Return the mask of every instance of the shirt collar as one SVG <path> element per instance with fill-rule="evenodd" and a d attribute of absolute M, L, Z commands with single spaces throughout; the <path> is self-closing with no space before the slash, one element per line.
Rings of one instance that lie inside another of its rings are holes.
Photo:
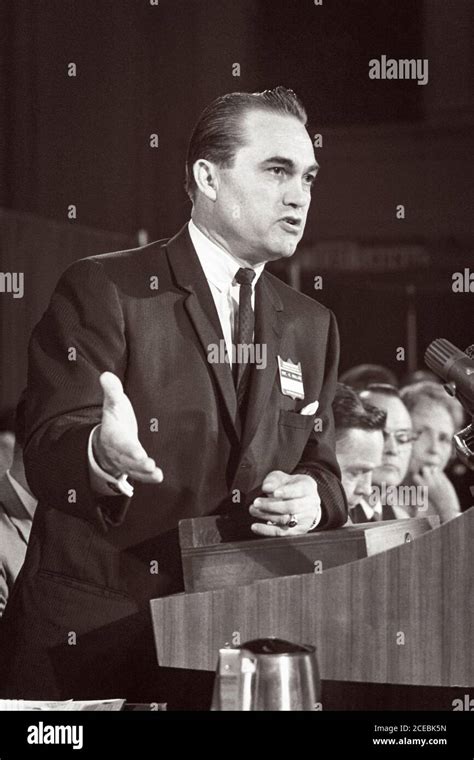
<path fill-rule="evenodd" d="M 221 291 L 229 289 L 233 282 L 237 272 L 241 267 L 250 268 L 249 264 L 235 257 L 208 238 L 196 225 L 191 218 L 188 226 L 190 237 L 207 280 Z M 252 267 L 256 274 L 252 284 L 253 289 L 263 271 L 265 264 L 260 264 Z"/>
<path fill-rule="evenodd" d="M 33 518 L 37 504 L 37 499 L 30 494 L 11 474 L 9 470 L 6 470 L 6 475 L 12 487 L 25 508 L 29 516 L 33 519 Z"/>
<path fill-rule="evenodd" d="M 378 500 L 374 503 L 369 504 L 365 499 L 361 498 L 359 499 L 358 504 L 362 509 L 369 522 L 375 515 L 382 515 L 382 503 Z"/>

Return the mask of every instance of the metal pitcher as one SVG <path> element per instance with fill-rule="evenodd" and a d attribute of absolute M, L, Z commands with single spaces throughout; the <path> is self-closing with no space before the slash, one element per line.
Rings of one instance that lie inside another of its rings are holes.
<path fill-rule="evenodd" d="M 318 709 L 320 696 L 320 680 L 314 646 L 296 644 L 276 638 L 265 638 L 247 642 L 236 648 L 224 648 L 220 650 L 211 710 L 232 711 L 308 711 Z"/>

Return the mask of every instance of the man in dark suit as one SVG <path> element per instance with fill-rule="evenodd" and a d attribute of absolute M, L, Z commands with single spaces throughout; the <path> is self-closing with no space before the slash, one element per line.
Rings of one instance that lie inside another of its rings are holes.
<path fill-rule="evenodd" d="M 64 273 L 30 344 L 26 461 L 27 475 L 39 502 L 25 564 L 7 611 L 6 630 L 8 666 L 4 675 L 3 696 L 38 698 L 120 696 L 139 701 L 163 698 L 156 679 L 148 605 L 149 599 L 183 589 L 177 531 L 180 519 L 215 513 L 251 514 L 251 530 L 258 536 L 289 536 L 342 525 L 346 519 L 346 506 L 335 458 L 331 405 L 336 379 L 339 347 L 336 323 L 330 311 L 263 271 L 266 261 L 292 256 L 303 233 L 317 166 L 303 108 L 292 91 L 279 88 L 255 95 L 236 93 L 219 98 L 204 111 L 192 135 L 187 160 L 187 189 L 193 201 L 192 221 L 170 240 L 78 261 Z"/>
<path fill-rule="evenodd" d="M 338 383 L 332 407 L 335 421 L 336 455 L 341 471 L 341 479 L 348 505 L 350 523 L 368 522 L 374 515 L 365 512 L 368 506 L 366 499 L 370 499 L 372 492 L 372 474 L 375 468 L 381 464 L 384 443 L 383 432 L 386 417 L 385 413 L 363 402 L 352 388 L 342 383 Z"/>

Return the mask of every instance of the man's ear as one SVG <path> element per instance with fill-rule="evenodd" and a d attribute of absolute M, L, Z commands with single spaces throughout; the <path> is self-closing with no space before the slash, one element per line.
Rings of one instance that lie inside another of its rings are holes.
<path fill-rule="evenodd" d="M 218 186 L 217 173 L 217 168 L 215 164 L 205 159 L 198 159 L 193 166 L 193 172 L 195 181 L 198 188 L 209 200 L 214 201 L 217 199 L 217 190 Z"/>

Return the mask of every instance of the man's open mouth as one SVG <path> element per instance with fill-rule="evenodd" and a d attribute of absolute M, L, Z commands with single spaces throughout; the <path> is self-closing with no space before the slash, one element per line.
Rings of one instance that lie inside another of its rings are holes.
<path fill-rule="evenodd" d="M 284 217 L 279 220 L 280 222 L 285 228 L 295 232 L 299 230 L 301 226 L 301 218 L 291 217 L 287 216 L 289 217 Z"/>

